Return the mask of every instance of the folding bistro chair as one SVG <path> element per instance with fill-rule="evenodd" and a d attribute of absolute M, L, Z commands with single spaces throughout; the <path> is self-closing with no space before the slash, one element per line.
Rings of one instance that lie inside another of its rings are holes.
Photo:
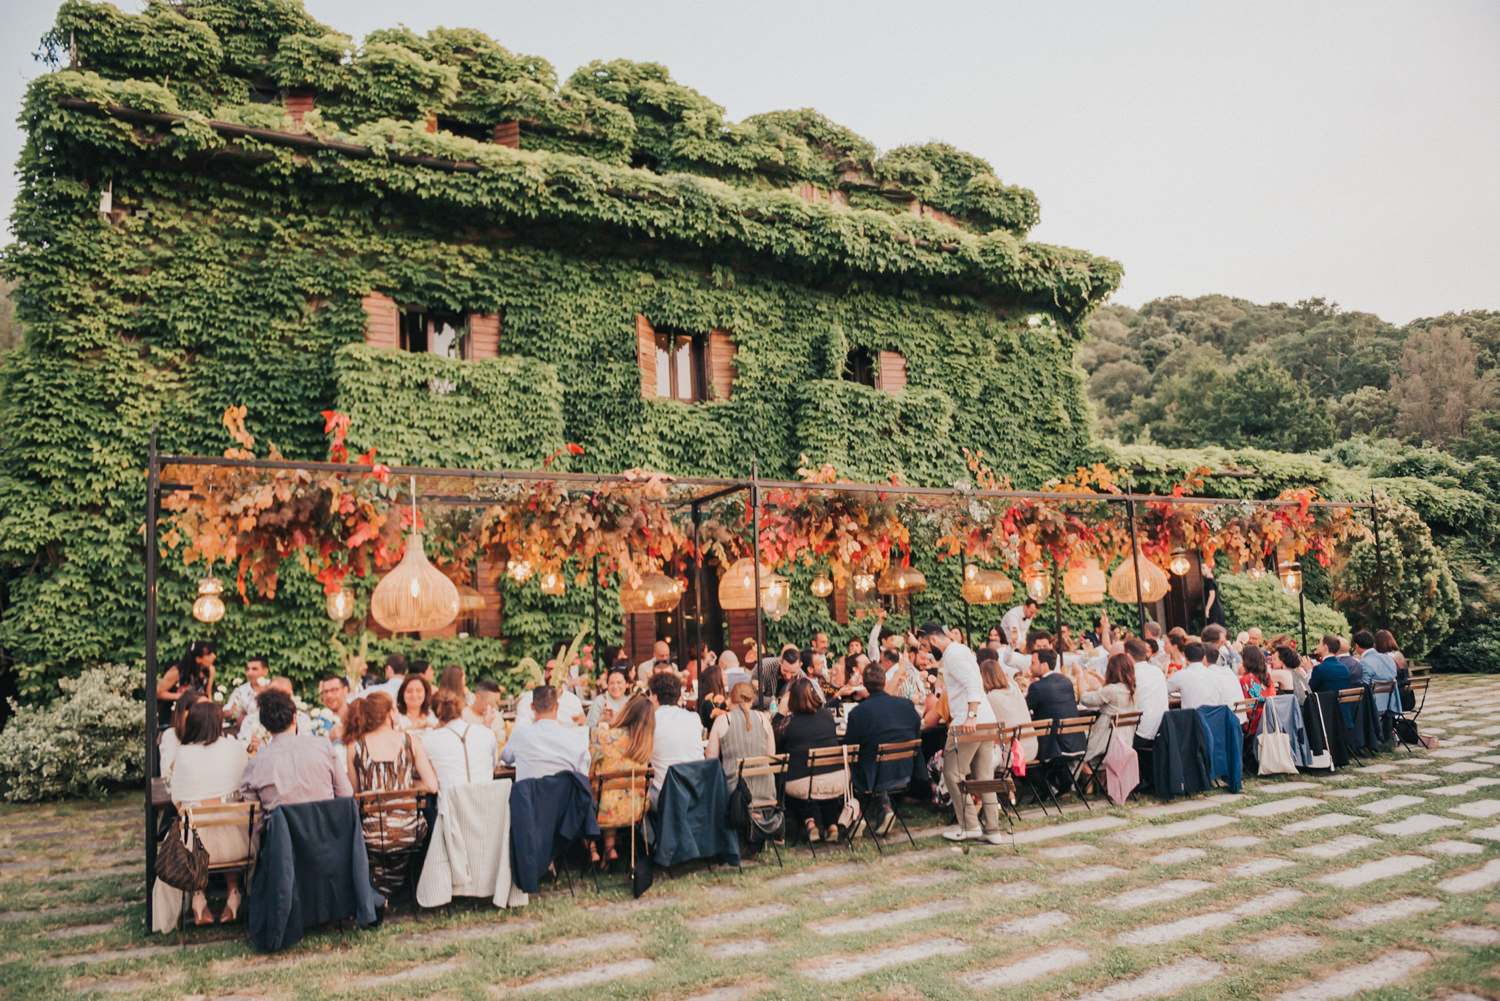
<path fill-rule="evenodd" d="M 855 749 L 842 745 L 809 748 L 806 753 L 808 773 L 810 777 L 846 771 L 846 766 L 851 760 L 851 752 Z M 853 839 L 849 831 L 843 831 L 840 835 L 847 847 L 852 848 Z M 811 841 L 807 845 L 812 855 L 816 858 L 816 849 Z M 852 781 L 852 777 L 846 774 L 846 783 Z"/>
<path fill-rule="evenodd" d="M 634 847 L 634 839 L 638 833 L 644 838 L 644 823 L 648 808 L 649 792 L 653 771 L 649 765 L 643 769 L 624 769 L 596 774 L 590 779 L 595 805 L 602 803 L 605 792 L 624 792 L 630 795 L 632 802 L 640 802 L 640 808 L 630 825 L 630 836 Z"/>
<path fill-rule="evenodd" d="M 1106 756 L 1120 730 L 1129 729 L 1132 735 L 1142 716 L 1141 711 L 1128 711 L 1113 714 L 1108 742 L 1106 744 Z M 1102 758 L 1099 767 L 1094 773 L 1092 779 L 1102 787 L 1106 789 L 1105 794 L 1107 799 L 1107 789 L 1101 776 L 1103 772 L 1103 762 Z M 1136 791 L 1132 789 L 1126 796 L 1126 801 Z M 1126 745 L 1133 750 L 1132 741 L 1126 741 Z"/>
<path fill-rule="evenodd" d="M 1403 691 L 1398 688 L 1396 702 L 1400 709 L 1395 715 L 1393 730 L 1397 739 L 1409 754 L 1419 742 L 1417 720 L 1423 709 L 1430 685 L 1430 677 L 1425 673 L 1419 675 L 1414 672 Z M 1401 733 L 1403 723 L 1410 727 L 1411 742 L 1407 740 Z M 1410 710 L 1404 708 L 1409 694 L 1412 706 Z"/>
<path fill-rule="evenodd" d="M 1052 793 L 1050 782 L 1045 774 L 1046 767 L 1036 754 L 1027 755 L 1025 775 L 1019 778 L 1019 782 L 1025 785 L 1037 805 L 1046 813 L 1046 802 L 1041 791 L 1045 791 L 1047 799 L 1051 799 L 1061 815 L 1062 810 Z M 1051 734 L 1055 720 L 1047 719 L 1018 725 L 1010 730 L 1009 744 L 1017 744 L 1026 740 L 1035 740 L 1039 749 L 1041 740 Z M 1007 753 L 1006 764 L 1008 769 L 1011 755 Z"/>
<path fill-rule="evenodd" d="M 909 785 L 912 766 L 921 747 L 920 738 L 906 741 L 879 744 L 876 749 L 875 788 L 855 791 L 865 796 L 882 792 L 893 792 Z M 895 798 L 890 799 L 890 809 L 914 848 L 915 843 Z M 897 765 L 901 762 L 909 763 L 903 773 L 908 776 L 898 784 L 893 781 L 882 781 L 881 775 L 897 771 L 888 766 Z M 875 831 L 873 824 L 867 822 L 864 827 L 876 844 L 878 852 L 883 853 L 882 837 Z"/>
<path fill-rule="evenodd" d="M 784 754 L 749 757 L 741 759 L 738 765 L 734 787 L 737 788 L 740 781 L 760 777 L 770 777 L 773 792 L 770 799 L 756 799 L 753 794 L 749 807 L 752 811 L 758 808 L 779 807 L 785 812 L 783 798 L 783 785 L 779 778 L 787 771 L 790 755 Z M 778 861 L 778 867 L 783 866 L 777 842 L 774 838 L 769 840 Z M 755 824 L 752 816 L 751 825 Z"/>
<path fill-rule="evenodd" d="M 201 834 L 208 829 L 243 826 L 247 836 L 247 848 L 244 856 L 228 858 L 210 857 L 208 868 L 209 874 L 241 871 L 242 896 L 248 901 L 250 885 L 249 875 L 255 861 L 253 832 L 255 818 L 259 804 L 254 802 L 233 802 L 185 807 L 183 811 L 183 823 L 188 830 Z M 183 893 L 183 909 L 179 914 L 178 928 L 180 945 L 185 944 L 183 933 L 186 914 L 193 894 Z M 246 905 L 242 903 L 241 914 L 247 913 Z"/>
<path fill-rule="evenodd" d="M 1361 749 L 1369 750 L 1361 743 L 1357 748 L 1355 734 L 1363 730 L 1358 725 L 1361 714 L 1361 703 L 1365 693 L 1364 686 L 1338 690 L 1338 700 L 1342 712 L 1346 713 L 1346 720 L 1351 720 L 1355 723 L 1349 727 L 1349 736 L 1346 742 L 1347 749 L 1356 764 L 1363 768 L 1364 763 L 1357 752 Z"/>
<path fill-rule="evenodd" d="M 982 796 L 988 794 L 995 794 L 1002 814 L 1009 825 L 1014 826 L 1009 812 L 1016 807 L 1015 785 L 1008 772 L 1008 760 L 1001 762 L 1002 753 L 1008 746 L 1003 740 L 998 723 L 977 725 L 972 733 L 953 732 L 955 743 L 960 746 L 971 744 L 992 742 L 996 744 L 996 764 L 994 777 L 986 779 L 960 780 L 960 790 L 962 795 Z"/>
<path fill-rule="evenodd" d="M 430 795 L 421 789 L 407 789 L 361 792 L 354 795 L 358 804 L 362 823 L 366 817 L 375 816 L 379 830 L 379 846 L 389 844 L 387 822 L 392 815 L 406 813 L 423 813 Z M 373 846 L 367 842 L 367 854 L 372 865 L 394 859 L 405 859 L 404 881 L 409 883 L 414 895 L 416 882 L 426 850 L 425 837 L 407 846 L 390 849 Z"/>
<path fill-rule="evenodd" d="M 1052 735 L 1059 740 L 1057 756 L 1043 767 L 1058 767 L 1067 777 L 1072 790 L 1092 813 L 1092 808 L 1080 780 L 1080 776 L 1087 752 L 1087 740 L 1098 714 L 1056 720 Z M 1084 746 L 1076 751 L 1062 751 L 1062 737 L 1079 735 L 1083 737 Z"/>

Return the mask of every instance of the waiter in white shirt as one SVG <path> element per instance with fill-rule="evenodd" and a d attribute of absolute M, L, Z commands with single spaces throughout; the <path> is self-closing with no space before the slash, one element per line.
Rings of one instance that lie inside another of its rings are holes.
<path fill-rule="evenodd" d="M 1030 629 L 1039 607 L 1037 600 L 1027 598 L 1024 603 L 1007 611 L 1003 617 L 1000 625 L 1002 642 L 1016 649 L 1020 649 Z"/>
<path fill-rule="evenodd" d="M 959 733 L 971 733 L 978 725 L 996 723 L 996 717 L 987 697 L 975 655 L 967 646 L 954 640 L 943 626 L 930 622 L 923 625 L 918 636 L 925 649 L 941 659 L 943 683 L 952 717 L 944 753 L 944 779 L 957 815 L 958 829 L 943 833 L 951 841 L 982 840 L 990 844 L 999 844 L 1004 839 L 999 829 L 998 801 L 993 793 L 985 794 L 979 817 L 970 797 L 960 791 L 959 784 L 963 779 L 990 780 L 995 775 L 994 740 L 957 744 Z"/>

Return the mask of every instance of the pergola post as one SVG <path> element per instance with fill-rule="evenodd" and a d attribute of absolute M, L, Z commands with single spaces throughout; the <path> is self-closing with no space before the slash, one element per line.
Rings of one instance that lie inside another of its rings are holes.
<path fill-rule="evenodd" d="M 1128 486 L 1129 493 L 1126 500 L 1131 540 L 1131 553 L 1130 558 L 1134 575 L 1137 614 L 1138 618 L 1138 635 L 1144 639 L 1145 617 L 1142 596 L 1140 569 L 1138 561 L 1139 550 L 1137 536 L 1135 505 L 1132 486 Z"/>
<path fill-rule="evenodd" d="M 596 553 L 592 562 L 592 593 L 593 629 L 596 661 L 602 661 L 603 649 L 602 636 L 600 630 L 600 607 L 598 557 Z"/>
<path fill-rule="evenodd" d="M 762 659 L 766 657 L 762 591 L 759 528 L 759 515 L 760 495 L 758 469 L 758 458 L 752 458 L 752 467 L 749 494 L 749 506 L 751 515 L 752 549 L 754 570 L 757 658 Z"/>
<path fill-rule="evenodd" d="M 965 636 L 971 649 L 975 649 L 975 641 L 972 631 L 970 608 L 967 598 L 963 596 L 963 587 L 966 582 L 966 573 L 967 567 L 965 553 L 960 546 L 960 593 L 963 606 Z"/>
<path fill-rule="evenodd" d="M 1381 616 L 1380 627 L 1389 629 L 1389 617 L 1387 600 L 1387 583 L 1383 563 L 1383 552 L 1375 493 L 1373 488 L 1370 495 L 1371 516 L 1376 559 Z"/>
<path fill-rule="evenodd" d="M 1306 628 L 1305 607 L 1305 588 L 1299 588 L 1298 594 L 1299 604 L 1299 616 L 1301 643 L 1300 653 L 1306 655 L 1308 649 Z"/>
<path fill-rule="evenodd" d="M 703 573 L 700 544 L 701 502 L 693 501 L 691 508 L 693 531 L 694 583 L 695 599 L 695 648 L 693 652 L 698 661 L 698 673 L 701 678 L 705 660 L 703 638 L 702 607 Z"/>
<path fill-rule="evenodd" d="M 146 672 L 144 734 L 145 754 L 144 803 L 146 884 L 148 891 L 145 895 L 147 929 L 152 928 L 152 894 L 150 890 L 154 876 L 157 844 L 154 820 L 152 785 L 158 767 L 157 726 L 157 591 L 159 554 L 158 533 L 160 474 L 157 446 L 157 431 L 153 429 L 149 439 L 145 523 L 145 666 Z"/>

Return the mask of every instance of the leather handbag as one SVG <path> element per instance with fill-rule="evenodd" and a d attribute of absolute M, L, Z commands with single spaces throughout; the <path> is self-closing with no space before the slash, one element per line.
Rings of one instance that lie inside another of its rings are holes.
<path fill-rule="evenodd" d="M 847 831 L 852 830 L 862 817 L 862 809 L 858 800 L 852 793 L 851 788 L 852 784 L 849 769 L 848 750 L 846 746 L 842 753 L 845 780 L 844 787 L 844 803 L 837 822 L 840 827 Z"/>
<path fill-rule="evenodd" d="M 1264 701 L 1265 724 L 1257 738 L 1256 749 L 1258 764 L 1257 775 L 1296 774 L 1297 770 L 1291 747 L 1290 736 L 1280 724 L 1273 699 Z"/>
<path fill-rule="evenodd" d="M 155 861 L 155 872 L 157 877 L 169 886 L 188 892 L 197 892 L 206 888 L 209 876 L 209 856 L 196 831 L 190 828 L 184 833 L 181 818 L 174 820 L 170 829 L 159 845 Z"/>

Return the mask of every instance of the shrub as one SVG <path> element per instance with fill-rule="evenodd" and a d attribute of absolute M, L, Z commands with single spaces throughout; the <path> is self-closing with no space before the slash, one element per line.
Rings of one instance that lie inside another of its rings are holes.
<path fill-rule="evenodd" d="M 45 707 L 21 706 L 12 701 L 13 718 L 0 736 L 0 796 L 11 802 L 29 802 L 49 798 L 83 795 L 97 797 L 122 784 L 142 779 L 144 772 L 141 739 L 144 706 L 141 698 L 142 668 L 114 663 L 85 669 L 78 677 L 59 680 L 63 695 Z"/>
<path fill-rule="evenodd" d="M 1236 574 L 1219 577 L 1220 590 L 1231 635 L 1258 626 L 1268 638 L 1278 633 L 1286 633 L 1301 642 L 1298 599 L 1285 594 L 1277 578 L 1270 575 L 1258 581 Z M 1309 649 L 1326 633 L 1348 638 L 1350 634 L 1350 624 L 1343 614 L 1325 605 L 1307 599 L 1305 606 L 1306 628 Z"/>

